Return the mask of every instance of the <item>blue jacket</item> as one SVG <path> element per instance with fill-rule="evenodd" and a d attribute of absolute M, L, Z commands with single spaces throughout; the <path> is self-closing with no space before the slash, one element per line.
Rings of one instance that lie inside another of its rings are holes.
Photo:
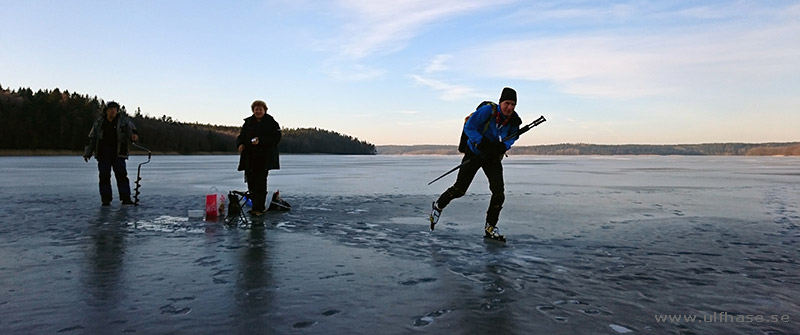
<path fill-rule="evenodd" d="M 515 111 L 510 117 L 510 121 L 498 128 L 496 113 L 500 114 L 500 125 L 505 121 L 506 117 L 502 115 L 498 105 L 495 113 L 492 105 L 487 104 L 476 110 L 470 117 L 464 126 L 464 132 L 468 138 L 468 143 L 469 147 L 475 154 L 480 155 L 481 153 L 477 148 L 478 144 L 484 141 L 489 141 L 495 143 L 519 130 L 522 121 Z M 506 150 L 510 149 L 518 138 L 518 135 L 504 142 L 506 146 Z M 489 123 L 487 128 L 486 126 L 487 119 Z"/>

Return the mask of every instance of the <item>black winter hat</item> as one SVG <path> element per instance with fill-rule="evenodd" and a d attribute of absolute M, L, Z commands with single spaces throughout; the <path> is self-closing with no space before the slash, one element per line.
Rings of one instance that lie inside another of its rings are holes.
<path fill-rule="evenodd" d="M 103 112 L 106 112 L 108 109 L 113 108 L 117 108 L 118 110 L 120 109 L 120 105 L 116 102 L 115 101 L 111 101 L 103 108 Z"/>
<path fill-rule="evenodd" d="M 515 90 L 509 87 L 505 87 L 502 91 L 500 98 L 498 102 L 499 103 L 501 103 L 506 100 L 511 100 L 515 102 L 516 104 L 517 100 L 517 94 Z"/>

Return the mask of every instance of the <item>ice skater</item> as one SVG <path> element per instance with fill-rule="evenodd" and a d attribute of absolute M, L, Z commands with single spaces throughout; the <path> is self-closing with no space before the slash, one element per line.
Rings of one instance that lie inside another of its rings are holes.
<path fill-rule="evenodd" d="M 240 157 L 238 171 L 244 171 L 245 178 L 252 201 L 252 208 L 249 213 L 253 216 L 261 216 L 266 210 L 267 178 L 269 170 L 280 169 L 278 145 L 281 139 L 281 128 L 271 115 L 267 114 L 268 107 L 264 101 L 256 100 L 251 105 L 252 115 L 246 119 L 237 138 L 237 144 Z"/>
<path fill-rule="evenodd" d="M 485 237 L 498 240 L 505 241 L 505 237 L 501 234 L 497 225 L 504 200 L 504 185 L 502 159 L 506 151 L 511 147 L 519 136 L 513 136 L 507 139 L 509 134 L 514 134 L 518 131 L 522 121 L 515 111 L 517 100 L 517 95 L 514 89 L 506 87 L 502 91 L 498 105 L 488 104 L 478 108 L 469 118 L 463 128 L 467 138 L 467 143 L 462 160 L 464 165 L 460 167 L 455 184 L 446 190 L 432 205 L 430 216 L 430 229 L 434 230 L 443 210 L 451 201 L 464 195 L 469 187 L 479 169 L 483 170 L 488 180 L 491 193 L 492 193 L 485 219 Z"/>
<path fill-rule="evenodd" d="M 128 158 L 130 141 L 134 142 L 138 141 L 138 134 L 134 124 L 120 108 L 118 102 L 110 101 L 103 109 L 103 114 L 94 123 L 88 136 L 89 140 L 84 152 L 83 158 L 87 163 L 94 153 L 98 162 L 99 178 L 99 188 L 102 206 L 109 206 L 112 199 L 111 172 L 113 168 L 120 199 L 123 205 L 135 205 L 130 196 L 131 192 L 129 180 L 127 176 L 126 164 L 125 160 Z"/>

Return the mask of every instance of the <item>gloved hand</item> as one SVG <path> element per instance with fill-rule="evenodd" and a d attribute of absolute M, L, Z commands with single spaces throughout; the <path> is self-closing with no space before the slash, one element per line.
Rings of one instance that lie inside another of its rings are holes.
<path fill-rule="evenodd" d="M 499 156 L 504 154 L 507 150 L 505 144 L 501 142 L 492 142 L 484 140 L 476 146 L 480 152 L 488 156 Z"/>
<path fill-rule="evenodd" d="M 484 140 L 482 140 L 477 146 L 477 148 L 481 153 L 488 154 L 490 153 L 492 149 L 492 144 L 488 142 L 490 141 Z"/>
<path fill-rule="evenodd" d="M 493 147 L 494 153 L 495 153 L 499 156 L 502 156 L 507 150 L 505 143 L 501 142 L 496 142 L 498 143 L 493 143 L 494 149 Z"/>

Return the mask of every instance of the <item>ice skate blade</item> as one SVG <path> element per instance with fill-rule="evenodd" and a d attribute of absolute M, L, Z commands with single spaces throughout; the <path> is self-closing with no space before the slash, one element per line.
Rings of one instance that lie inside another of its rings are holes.
<path fill-rule="evenodd" d="M 496 238 L 490 236 L 486 236 L 485 234 L 484 238 L 485 240 L 495 242 L 501 243 L 505 243 L 507 240 L 504 238 L 506 237 Z"/>

